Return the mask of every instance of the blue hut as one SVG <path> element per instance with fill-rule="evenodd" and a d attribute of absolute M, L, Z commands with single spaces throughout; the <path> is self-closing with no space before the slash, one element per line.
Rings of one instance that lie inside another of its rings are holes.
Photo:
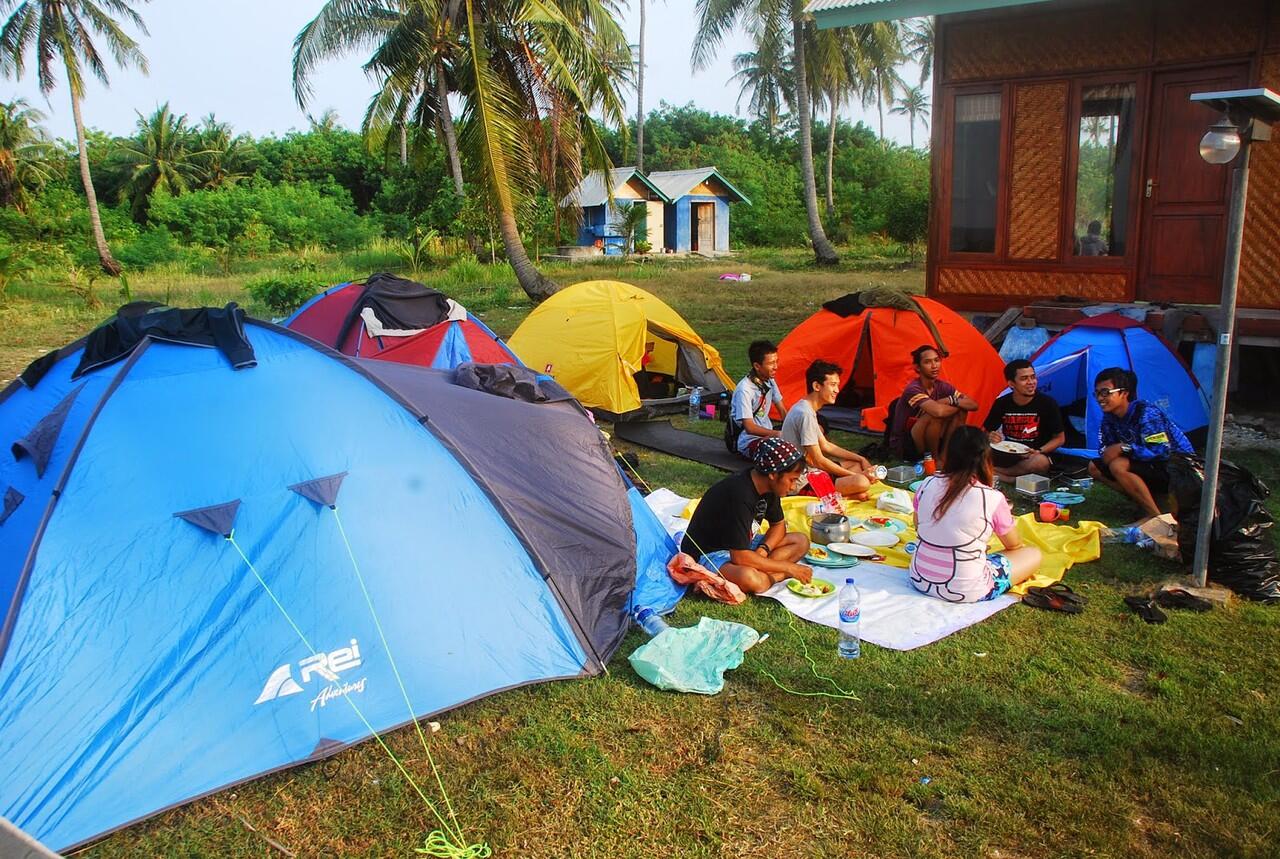
<path fill-rule="evenodd" d="M 577 188 L 561 201 L 561 207 L 579 206 L 583 213 L 578 245 L 599 247 L 606 254 L 623 252 L 624 237 L 614 226 L 622 207 L 642 203 L 649 209 L 640 235 L 656 250 L 681 253 L 719 254 L 729 251 L 729 203 L 750 201 L 713 167 L 676 171 L 659 171 L 642 174 L 631 166 L 608 171 L 594 171 L 584 178 Z"/>

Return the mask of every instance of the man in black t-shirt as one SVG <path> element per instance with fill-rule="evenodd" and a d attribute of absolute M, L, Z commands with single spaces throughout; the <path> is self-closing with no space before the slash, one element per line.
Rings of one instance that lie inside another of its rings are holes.
<path fill-rule="evenodd" d="M 1020 359 L 1008 363 L 1003 372 L 1012 392 L 998 398 L 991 407 L 984 424 L 993 444 L 1003 441 L 1017 442 L 1031 448 L 1031 453 L 1017 454 L 992 450 L 992 462 L 999 477 L 1008 481 L 1025 474 L 1047 474 L 1051 466 L 1049 455 L 1066 441 L 1060 408 L 1056 401 L 1037 390 L 1038 382 L 1035 369 L 1029 361 Z"/>
<path fill-rule="evenodd" d="M 812 579 L 812 569 L 796 562 L 809 550 L 809 539 L 801 533 L 787 533 L 780 500 L 781 495 L 792 494 L 798 489 L 805 472 L 804 456 L 799 449 L 780 438 L 765 438 L 755 447 L 752 467 L 723 479 L 709 488 L 697 506 L 682 544 L 682 551 L 698 558 L 704 567 L 717 571 L 747 593 L 761 593 L 785 578 L 795 578 L 806 584 Z M 763 536 L 754 534 L 761 518 L 769 522 L 769 528 Z"/>

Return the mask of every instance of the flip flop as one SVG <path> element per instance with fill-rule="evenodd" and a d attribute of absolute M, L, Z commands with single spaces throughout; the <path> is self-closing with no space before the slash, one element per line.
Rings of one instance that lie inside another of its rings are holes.
<path fill-rule="evenodd" d="M 1133 611 L 1146 622 L 1150 624 L 1158 624 L 1163 623 L 1167 620 L 1167 616 L 1155 603 L 1151 598 L 1138 595 L 1132 595 L 1124 598 L 1124 603 Z"/>
<path fill-rule="evenodd" d="M 1030 588 L 1021 600 L 1024 605 L 1051 611 L 1056 611 L 1064 613 L 1077 614 L 1083 611 L 1082 605 L 1064 599 L 1060 594 L 1053 592 L 1046 588 Z"/>
<path fill-rule="evenodd" d="M 1157 604 L 1165 608 L 1190 610 L 1196 612 L 1207 612 L 1213 608 L 1213 604 L 1209 601 L 1180 588 L 1171 588 L 1157 592 L 1154 599 Z"/>
<path fill-rule="evenodd" d="M 1051 594 L 1055 594 L 1067 602 L 1083 607 L 1088 604 L 1088 599 L 1082 595 L 1076 593 L 1067 585 L 1063 582 L 1059 581 L 1046 586 L 1029 587 L 1027 592 L 1041 592 Z"/>

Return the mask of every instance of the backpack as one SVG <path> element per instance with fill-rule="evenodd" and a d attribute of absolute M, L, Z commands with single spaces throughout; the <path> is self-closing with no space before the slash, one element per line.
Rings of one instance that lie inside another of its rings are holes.
<path fill-rule="evenodd" d="M 743 425 L 732 416 L 732 402 L 726 418 L 726 423 L 723 435 L 724 444 L 729 453 L 740 456 L 742 455 L 738 449 L 738 444 L 740 437 L 744 431 Z M 753 415 L 759 406 L 771 392 L 771 387 L 761 388 L 757 382 L 756 391 L 761 400 L 750 410 Z"/>

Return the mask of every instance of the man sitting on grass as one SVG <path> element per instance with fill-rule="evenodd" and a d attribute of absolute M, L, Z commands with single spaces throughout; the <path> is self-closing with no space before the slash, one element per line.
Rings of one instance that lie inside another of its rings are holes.
<path fill-rule="evenodd" d="M 1190 454 L 1195 451 L 1185 435 L 1157 405 L 1136 399 L 1138 383 L 1137 375 L 1118 366 L 1102 370 L 1095 379 L 1094 394 L 1104 414 L 1100 430 L 1100 458 L 1089 464 L 1089 474 L 1128 496 L 1151 518 L 1162 514 L 1154 495 L 1166 496 L 1169 488 L 1168 463 L 1172 453 Z"/>
<path fill-rule="evenodd" d="M 871 463 L 861 455 L 845 449 L 829 441 L 818 420 L 818 410 L 835 402 L 840 390 L 840 368 L 834 364 L 819 360 L 812 363 L 806 371 L 807 395 L 795 403 L 788 412 L 782 424 L 782 438 L 803 451 L 808 467 L 828 473 L 833 479 L 835 487 L 843 496 L 866 501 L 867 491 L 873 480 Z"/>
<path fill-rule="evenodd" d="M 916 461 L 929 453 L 938 461 L 950 435 L 957 427 L 965 425 L 969 413 L 977 410 L 979 404 L 940 377 L 942 357 L 934 346 L 922 345 L 911 352 L 912 358 L 918 377 L 907 385 L 897 403 L 891 426 L 890 447 L 896 454 L 909 461 Z"/>
<path fill-rule="evenodd" d="M 1010 393 L 995 400 L 984 423 L 993 445 L 1003 441 L 1017 442 L 1031 449 L 1029 454 L 1016 454 L 992 449 L 991 454 L 996 476 L 1010 483 L 1018 476 L 1029 474 L 1048 474 L 1052 464 L 1049 455 L 1065 443 L 1065 433 L 1060 408 L 1055 400 L 1037 390 L 1038 382 L 1036 371 L 1030 361 L 1019 359 L 1009 362 L 1003 370 L 1011 389 Z"/>
<path fill-rule="evenodd" d="M 735 449 L 744 459 L 751 460 L 754 448 L 762 439 L 780 436 L 780 432 L 774 429 L 768 413 L 776 403 L 781 411 L 783 400 L 775 380 L 778 367 L 778 347 L 769 340 L 758 340 L 751 343 L 747 351 L 752 370 L 737 384 L 732 397 L 730 420 L 731 432 L 737 431 Z"/>
<path fill-rule="evenodd" d="M 779 496 L 795 493 L 802 480 L 805 468 L 803 456 L 797 448 L 779 438 L 768 438 L 756 445 L 752 467 L 723 479 L 709 488 L 697 506 L 682 544 L 682 551 L 700 560 L 704 567 L 719 572 L 747 593 L 761 593 L 778 582 L 791 577 L 808 584 L 812 577 L 812 569 L 796 562 L 809 550 L 809 538 L 803 534 L 787 532 Z M 769 528 L 763 536 L 755 534 L 760 519 L 768 520 Z"/>

